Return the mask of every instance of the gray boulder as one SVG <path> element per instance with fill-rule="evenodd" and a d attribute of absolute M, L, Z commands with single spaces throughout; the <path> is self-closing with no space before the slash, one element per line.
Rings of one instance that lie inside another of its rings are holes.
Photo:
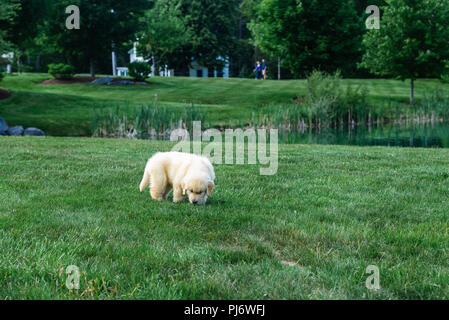
<path fill-rule="evenodd" d="M 27 128 L 26 130 L 25 128 L 24 135 L 27 136 L 45 136 L 45 133 L 41 130 L 37 128 Z"/>
<path fill-rule="evenodd" d="M 99 85 L 110 84 L 113 80 L 113 78 L 111 77 L 102 77 L 104 78 L 100 78 L 95 80 L 90 83 L 95 84 L 101 84 Z"/>
<path fill-rule="evenodd" d="M 8 126 L 5 120 L 1 118 L 0 119 L 0 132 L 6 132 L 8 130 Z"/>
<path fill-rule="evenodd" d="M 124 80 L 118 80 L 120 81 L 116 81 L 108 83 L 108 85 L 135 85 L 135 82 L 134 81 Z"/>
<path fill-rule="evenodd" d="M 20 136 L 24 134 L 24 128 L 21 126 L 14 126 L 16 127 L 12 127 L 7 130 L 7 134 L 11 136 Z"/>

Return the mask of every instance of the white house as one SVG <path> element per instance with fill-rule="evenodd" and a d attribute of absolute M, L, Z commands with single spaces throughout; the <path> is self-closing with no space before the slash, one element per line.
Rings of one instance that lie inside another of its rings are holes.
<path fill-rule="evenodd" d="M 192 77 L 202 77 L 206 78 L 211 77 L 218 77 L 229 78 L 229 62 L 223 58 L 219 57 L 218 59 L 223 61 L 225 64 L 224 68 L 220 70 L 215 69 L 213 70 L 209 70 L 209 68 L 200 65 L 195 61 L 194 61 L 189 69 L 189 76 Z"/>
<path fill-rule="evenodd" d="M 158 74 L 157 74 L 154 65 L 152 68 L 151 76 L 157 75 L 166 77 L 171 77 L 177 75 L 175 74 L 182 75 L 193 77 L 202 77 L 206 78 L 211 77 L 218 77 L 229 78 L 229 62 L 221 57 L 217 58 L 225 62 L 225 67 L 221 70 L 210 70 L 206 67 L 199 65 L 195 60 L 192 64 L 188 69 L 187 73 L 179 71 L 175 71 L 174 69 L 168 69 L 167 65 L 163 70 L 159 70 Z M 140 62 L 149 61 L 144 59 L 143 57 L 137 55 L 137 43 L 134 43 L 134 47 L 128 51 L 130 58 L 130 62 L 134 62 L 136 61 Z M 113 52 L 113 70 L 115 71 L 114 75 L 123 76 L 129 75 L 128 68 L 124 67 L 115 67 L 115 55 Z"/>

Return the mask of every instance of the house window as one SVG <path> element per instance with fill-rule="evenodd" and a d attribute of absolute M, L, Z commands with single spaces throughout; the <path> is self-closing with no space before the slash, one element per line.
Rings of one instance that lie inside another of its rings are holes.
<path fill-rule="evenodd" d="M 197 77 L 203 77 L 203 70 L 199 69 L 197 71 Z"/>

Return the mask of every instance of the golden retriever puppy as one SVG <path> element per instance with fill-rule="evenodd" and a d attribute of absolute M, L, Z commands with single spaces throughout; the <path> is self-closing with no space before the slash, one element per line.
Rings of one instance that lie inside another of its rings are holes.
<path fill-rule="evenodd" d="M 140 187 L 141 193 L 150 184 L 150 193 L 152 198 L 159 201 L 166 200 L 169 192 L 173 189 L 173 202 L 177 203 L 185 200 L 186 193 L 191 204 L 204 205 L 211 194 L 214 187 L 215 172 L 212 165 L 206 157 L 199 156 L 192 154 L 176 152 L 167 152 L 165 153 L 158 153 L 151 157 L 147 163 Z"/>

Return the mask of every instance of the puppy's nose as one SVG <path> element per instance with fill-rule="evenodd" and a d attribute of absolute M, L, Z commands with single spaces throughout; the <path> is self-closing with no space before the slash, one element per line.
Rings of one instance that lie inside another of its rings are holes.
<path fill-rule="evenodd" d="M 194 204 L 197 204 L 198 202 L 199 201 L 195 200 L 191 202 Z"/>

